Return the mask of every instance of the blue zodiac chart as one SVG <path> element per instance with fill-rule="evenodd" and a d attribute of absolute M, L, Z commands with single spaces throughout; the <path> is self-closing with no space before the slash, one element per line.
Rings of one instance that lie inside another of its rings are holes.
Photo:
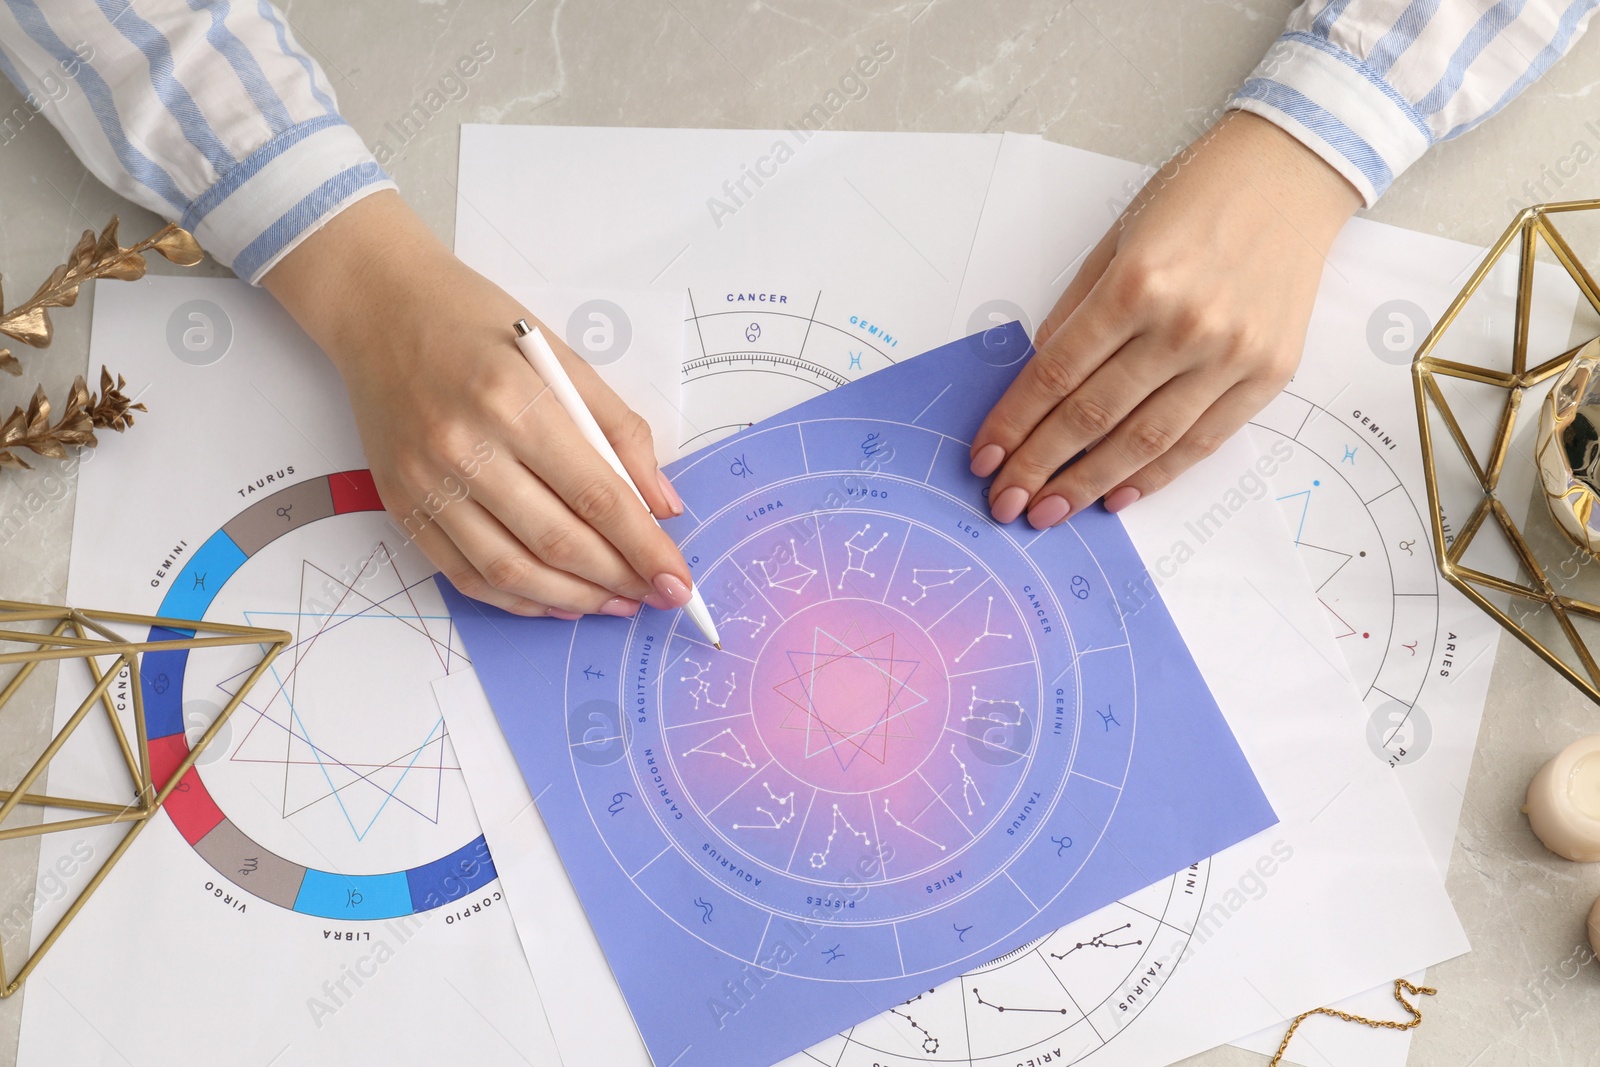
<path fill-rule="evenodd" d="M 1191 865 L 1276 820 L 1163 605 L 1125 616 L 1108 591 L 1143 569 L 1118 520 L 1097 509 L 1052 532 L 995 526 L 984 509 L 985 486 L 967 472 L 969 435 L 1029 352 L 1016 324 L 941 348 L 832 391 L 672 466 L 687 513 L 669 524 L 718 623 L 723 648 L 712 647 L 682 613 L 644 612 L 634 619 L 518 620 L 445 591 L 475 665 L 654 1059 L 665 1064 L 769 1064 Z"/>
<path fill-rule="evenodd" d="M 495 878 L 489 853 L 471 818 L 427 679 L 466 664 L 425 566 L 382 541 L 382 506 L 367 470 L 299 480 L 264 494 L 200 544 L 169 584 L 157 615 L 181 619 L 223 618 L 290 629 L 296 637 L 163 808 L 186 840 L 222 877 L 256 897 L 306 915 L 348 920 L 384 919 L 434 909 Z M 155 781 L 164 782 L 188 753 L 190 734 L 205 726 L 242 674 L 224 667 L 218 676 L 196 677 L 187 650 L 147 653 L 142 677 Z M 364 857 L 387 862 L 390 869 L 361 870 Z M 340 872 L 317 865 L 339 854 Z M 150 639 L 172 638 L 174 631 L 155 628 Z M 230 798 L 248 816 L 229 817 Z"/>

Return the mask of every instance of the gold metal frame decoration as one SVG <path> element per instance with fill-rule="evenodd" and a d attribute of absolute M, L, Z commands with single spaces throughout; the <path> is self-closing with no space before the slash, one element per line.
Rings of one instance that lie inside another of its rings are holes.
<path fill-rule="evenodd" d="M 291 634 L 278 630 L 0 600 L 0 666 L 18 664 L 18 669 L 0 691 L 0 714 L 40 662 L 78 660 L 86 666 L 92 685 L 87 696 L 45 746 L 39 757 L 11 789 L 0 789 L 0 841 L 115 823 L 132 824 L 66 911 L 14 975 L 10 977 L 0 945 L 0 999 L 16 992 L 180 782 L 277 655 L 292 642 Z M 153 782 L 140 675 L 141 658 L 145 652 L 250 645 L 262 646 L 262 658 L 164 783 Z M 125 804 L 32 792 L 51 762 L 97 706 L 102 707 L 130 778 L 131 797 Z M 4 822 L 21 806 L 84 813 L 52 821 L 5 827 Z M 180 639 L 130 641 L 111 628 L 115 625 L 161 627 L 193 635 Z M 111 690 L 118 677 L 125 677 L 133 730 L 131 739 L 120 718 Z M 19 624 L 40 623 L 53 624 L 47 633 L 18 629 Z M 102 670 L 100 659 L 113 658 L 110 668 Z M 9 645 L 31 646 L 19 651 L 8 650 Z"/>
<path fill-rule="evenodd" d="M 1521 211 L 1484 257 L 1418 349 L 1411 367 L 1435 558 L 1445 579 L 1593 700 L 1600 704 L 1600 663 L 1580 629 L 1600 620 L 1600 598 L 1567 577 L 1565 560 L 1548 566 L 1552 551 L 1582 554 L 1576 574 L 1593 558 L 1569 542 L 1543 507 L 1533 509 L 1520 527 L 1501 498 L 1507 464 L 1534 460 L 1510 455 L 1526 396 L 1564 371 L 1588 340 L 1555 354 L 1529 351 L 1530 313 L 1535 297 L 1535 269 L 1542 253 L 1560 267 L 1595 313 L 1600 316 L 1600 288 L 1557 224 L 1580 212 L 1600 212 L 1600 198 L 1532 206 Z M 1437 351 L 1498 262 L 1512 252 L 1518 257 L 1509 367 L 1482 366 L 1443 358 Z M 1441 386 L 1442 378 L 1500 389 L 1498 424 L 1488 445 L 1476 449 Z M 1435 418 L 1444 426 L 1476 484 L 1475 501 L 1468 501 L 1464 520 L 1450 540 L 1446 509 L 1441 504 L 1440 455 L 1434 440 Z M 1464 562 L 1469 550 L 1485 531 L 1498 527 L 1509 547 L 1513 574 L 1496 573 Z M 1563 658 L 1562 646 L 1569 644 L 1575 663 Z"/>

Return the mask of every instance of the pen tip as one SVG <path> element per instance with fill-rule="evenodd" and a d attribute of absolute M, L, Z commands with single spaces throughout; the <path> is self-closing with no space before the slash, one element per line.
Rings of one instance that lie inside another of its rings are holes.
<path fill-rule="evenodd" d="M 714 642 L 714 646 L 718 651 L 722 650 L 722 646 L 721 646 L 720 642 Z"/>

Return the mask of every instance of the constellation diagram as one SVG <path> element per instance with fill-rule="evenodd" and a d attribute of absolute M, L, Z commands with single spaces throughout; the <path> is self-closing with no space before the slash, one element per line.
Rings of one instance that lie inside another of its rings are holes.
<path fill-rule="evenodd" d="M 1024 720 L 1025 712 L 1020 702 L 1012 699 L 1002 699 L 980 698 L 978 694 L 978 686 L 974 684 L 970 687 L 971 697 L 967 710 L 962 717 L 962 721 L 994 723 L 1004 727 L 1013 728 L 1021 725 Z M 1015 715 L 1009 717 L 1002 713 L 1004 708 L 1010 708 Z M 980 715 L 980 706 L 984 709 Z"/>
<path fill-rule="evenodd" d="M 1087 941 L 1078 942 L 1061 953 L 1049 953 L 1053 958 L 1061 960 L 1075 952 L 1088 948 L 1120 949 L 1142 944 L 1142 939 L 1112 942 L 1106 939 L 1121 932 L 1131 929 L 1131 923 L 1125 923 L 1120 926 L 1104 932 L 1096 934 Z"/>
<path fill-rule="evenodd" d="M 754 769 L 757 765 L 751 760 L 749 751 L 742 740 L 729 728 L 723 728 L 707 740 L 695 745 L 681 754 L 685 757 L 696 754 L 702 754 L 728 760 L 743 768 Z M 735 747 L 738 754 L 734 754 Z"/>
<path fill-rule="evenodd" d="M 766 824 L 748 824 L 732 823 L 732 829 L 781 829 L 794 819 L 795 813 L 793 806 L 794 791 L 792 790 L 781 797 L 773 791 L 767 782 L 762 782 L 762 788 L 766 790 L 768 801 L 774 806 L 770 809 L 758 804 L 755 808 L 755 812 L 765 816 L 770 821 Z"/>
<path fill-rule="evenodd" d="M 886 796 L 882 798 L 883 806 L 883 813 L 890 822 L 897 828 L 912 834 L 943 852 L 947 850 L 945 846 L 917 830 L 912 826 L 902 822 L 896 817 L 890 809 L 891 798 Z"/>
<path fill-rule="evenodd" d="M 966 763 L 959 755 L 956 750 L 955 743 L 950 744 L 950 754 L 960 769 L 962 798 L 965 808 L 965 813 L 969 818 L 975 814 L 972 804 L 973 799 L 977 800 L 980 806 L 984 805 L 983 797 L 978 789 L 976 780 L 970 773 Z"/>
<path fill-rule="evenodd" d="M 769 617 L 762 613 L 759 619 L 743 614 L 734 614 L 730 613 L 718 619 L 718 631 L 730 628 L 737 624 L 742 623 L 749 627 L 749 633 L 745 636 L 754 641 L 766 628 Z"/>
<path fill-rule="evenodd" d="M 1296 394 L 1286 391 L 1253 421 L 1286 454 L 1273 481 L 1297 548 L 1366 706 L 1385 723 L 1376 744 L 1379 751 L 1402 763 L 1419 757 L 1416 748 L 1405 750 L 1411 710 L 1427 698 L 1440 643 L 1439 585 L 1422 513 L 1391 463 L 1383 439 Z"/>
<path fill-rule="evenodd" d="M 847 834 L 857 839 L 864 848 L 872 848 L 872 839 L 866 832 L 856 829 L 841 811 L 836 802 L 832 808 L 832 821 L 826 838 L 824 850 L 811 853 L 810 866 L 820 869 L 827 866 L 829 857 L 832 853 L 833 845 L 842 824 Z"/>
<path fill-rule="evenodd" d="M 915 1003 L 921 1000 L 925 994 L 919 994 L 904 1003 L 900 1008 L 890 1009 L 890 1014 L 904 1020 L 920 1039 L 920 1047 L 922 1052 L 930 1055 L 935 1054 L 939 1051 L 939 1042 L 937 1037 L 928 1029 L 914 1018 L 908 1009 Z"/>
<path fill-rule="evenodd" d="M 737 677 L 730 672 L 723 683 L 723 688 L 720 700 L 711 696 L 710 673 L 713 665 L 709 662 L 702 663 L 685 656 L 684 662 L 694 669 L 694 674 L 680 676 L 679 682 L 694 682 L 694 687 L 690 692 L 697 710 L 704 706 L 725 710 L 737 689 Z"/>
<path fill-rule="evenodd" d="M 1008 1006 L 984 1000 L 976 986 L 970 990 L 976 1003 L 1000 1013 L 1008 1011 L 1066 1015 L 1072 1012 L 1071 1007 L 1023 1007 L 1015 1005 Z"/>
<path fill-rule="evenodd" d="M 914 606 L 922 601 L 931 590 L 953 585 L 972 570 L 971 566 L 958 568 L 913 568 L 910 578 L 916 590 L 915 596 L 902 596 L 902 601 L 908 605 Z"/>
<path fill-rule="evenodd" d="M 880 532 L 873 543 L 867 546 L 864 541 L 871 529 L 871 524 L 867 523 L 845 542 L 845 550 L 848 558 L 845 569 L 841 572 L 836 590 L 843 591 L 851 573 L 858 572 L 869 578 L 876 577 L 876 573 L 866 570 L 867 559 L 882 545 L 889 535 L 885 532 Z"/>
<path fill-rule="evenodd" d="M 987 607 L 981 632 L 959 653 L 954 657 L 953 661 L 958 664 L 984 640 L 990 638 L 999 638 L 1008 641 L 1016 635 L 1008 632 L 992 630 L 994 597 L 990 595 L 987 599 Z"/>
<path fill-rule="evenodd" d="M 761 580 L 770 587 L 787 591 L 798 596 L 804 594 L 805 588 L 818 572 L 801 561 L 795 538 L 790 537 L 787 554 L 779 547 L 767 558 L 752 561 L 752 565 L 758 569 Z"/>

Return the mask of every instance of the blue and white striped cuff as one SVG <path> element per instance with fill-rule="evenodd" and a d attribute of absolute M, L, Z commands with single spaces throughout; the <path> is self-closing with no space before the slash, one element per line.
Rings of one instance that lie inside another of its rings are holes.
<path fill-rule="evenodd" d="M 1427 124 L 1406 99 L 1356 57 L 1312 34 L 1293 32 L 1282 36 L 1231 100 L 1230 108 L 1251 112 L 1269 120 L 1307 146 L 1354 185 L 1371 208 L 1396 177 L 1425 153 L 1435 139 Z"/>
<path fill-rule="evenodd" d="M 327 115 L 294 125 L 271 139 L 227 172 L 211 188 L 194 200 L 179 223 L 194 233 L 201 246 L 250 284 L 258 284 L 261 277 L 298 243 L 347 206 L 376 191 L 395 188 L 395 184 L 378 164 L 355 131 L 337 115 Z"/>

